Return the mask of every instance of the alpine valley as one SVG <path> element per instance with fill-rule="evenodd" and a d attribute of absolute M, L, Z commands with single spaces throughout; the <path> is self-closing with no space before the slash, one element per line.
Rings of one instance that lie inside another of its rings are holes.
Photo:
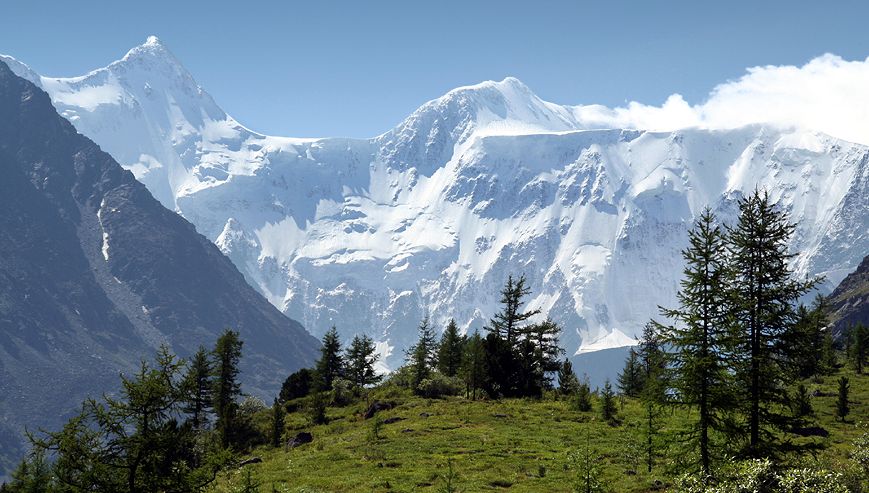
<path fill-rule="evenodd" d="M 661 305 L 674 306 L 688 229 L 699 211 L 708 204 L 727 222 L 734 217 L 736 198 L 757 187 L 768 190 L 799 225 L 792 244 L 798 274 L 826 276 L 822 292 L 829 293 L 869 252 L 869 148 L 804 128 L 758 125 L 727 129 L 688 129 L 666 132 L 601 127 L 586 106 L 563 106 L 545 102 L 515 78 L 458 88 L 425 104 L 390 131 L 370 139 L 299 139 L 260 135 L 229 117 L 155 36 L 106 67 L 77 78 L 44 78 L 11 57 L 3 58 L 17 74 L 47 91 L 59 113 L 135 175 L 164 206 L 177 212 L 220 249 L 267 300 L 318 337 L 334 324 L 344 338 L 360 332 L 374 337 L 386 368 L 397 368 L 416 335 L 416 325 L 427 312 L 440 328 L 453 317 L 465 331 L 483 327 L 497 309 L 497 294 L 508 274 L 525 274 L 533 294 L 528 303 L 563 326 L 562 343 L 573 356 L 630 345 Z"/>

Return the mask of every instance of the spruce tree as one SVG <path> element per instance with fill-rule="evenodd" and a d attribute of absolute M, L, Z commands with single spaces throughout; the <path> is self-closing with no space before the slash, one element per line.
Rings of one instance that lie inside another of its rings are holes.
<path fill-rule="evenodd" d="M 204 429 L 208 424 L 208 415 L 213 406 L 213 399 L 214 383 L 212 379 L 214 370 L 210 356 L 206 349 L 201 346 L 191 359 L 184 377 L 182 386 L 184 395 L 182 410 L 188 414 L 192 428 L 197 431 Z"/>
<path fill-rule="evenodd" d="M 314 373 L 309 369 L 303 368 L 288 376 L 282 385 L 279 395 L 280 402 L 287 402 L 291 400 L 308 396 L 315 384 L 314 379 Z"/>
<path fill-rule="evenodd" d="M 850 388 L 849 379 L 843 375 L 838 381 L 838 393 L 836 413 L 840 420 L 844 422 L 846 417 L 850 413 L 849 400 L 849 392 Z"/>
<path fill-rule="evenodd" d="M 446 328 L 442 336 L 437 352 L 438 370 L 443 374 L 449 377 L 457 376 L 462 362 L 463 348 L 465 340 L 459 333 L 457 325 L 454 319 L 451 319 Z"/>
<path fill-rule="evenodd" d="M 416 343 L 407 350 L 406 357 L 411 368 L 412 376 L 412 385 L 415 391 L 419 389 L 422 381 L 428 378 L 435 367 L 437 362 L 436 354 L 437 348 L 434 331 L 430 323 L 430 319 L 427 314 L 420 323 L 418 327 L 418 339 Z"/>
<path fill-rule="evenodd" d="M 806 293 L 816 284 L 817 280 L 796 280 L 789 263 L 795 254 L 788 253 L 788 246 L 795 227 L 788 222 L 788 216 L 773 203 L 767 193 L 757 191 L 739 201 L 739 216 L 737 224 L 728 231 L 731 313 L 735 331 L 740 337 L 740 354 L 745 356 L 735 370 L 747 396 L 746 414 L 748 434 L 748 456 L 761 457 L 776 446 L 776 431 L 789 428 L 788 417 L 780 411 L 787 408 L 786 380 L 790 373 L 784 357 L 789 343 L 786 338 L 796 320 L 794 305 L 800 297 Z"/>
<path fill-rule="evenodd" d="M 533 364 L 531 376 L 535 389 L 547 390 L 552 388 L 552 379 L 550 375 L 558 371 L 561 366 L 560 358 L 564 353 L 564 349 L 560 347 L 559 342 L 561 327 L 549 318 L 542 322 L 528 326 L 523 331 L 523 339 L 531 343 Z"/>
<path fill-rule="evenodd" d="M 586 375 L 579 384 L 579 386 L 574 399 L 573 400 L 573 406 L 577 412 L 587 412 L 592 410 L 592 395 L 588 377 Z"/>
<path fill-rule="evenodd" d="M 475 331 L 473 335 L 468 338 L 464 347 L 462 367 L 460 372 L 466 385 L 467 394 L 471 399 L 476 400 L 478 391 L 483 387 L 483 383 L 486 377 L 486 357 L 483 342 L 479 332 Z"/>
<path fill-rule="evenodd" d="M 514 280 L 513 276 L 509 275 L 506 283 L 501 292 L 502 311 L 498 312 L 490 321 L 487 330 L 505 340 L 512 349 L 518 346 L 520 336 L 523 331 L 523 323 L 532 317 L 540 313 L 540 310 L 522 312 L 523 298 L 531 293 L 530 288 L 526 286 L 526 279 L 524 275 L 520 276 L 518 280 Z"/>
<path fill-rule="evenodd" d="M 316 363 L 315 368 L 315 386 L 318 391 L 327 391 L 332 390 L 334 381 L 338 378 L 343 377 L 345 368 L 342 353 L 341 343 L 337 331 L 336 327 L 333 326 L 322 338 L 321 356 Z"/>
<path fill-rule="evenodd" d="M 615 400 L 615 396 L 610 381 L 607 379 L 600 396 L 601 408 L 601 416 L 604 421 L 612 425 L 617 424 L 618 420 Z"/>
<path fill-rule="evenodd" d="M 284 430 L 285 418 L 285 411 L 283 405 L 278 398 L 275 398 L 272 408 L 271 437 L 271 443 L 274 448 L 280 447 Z"/>
<path fill-rule="evenodd" d="M 635 350 L 631 348 L 625 362 L 625 366 L 621 373 L 617 376 L 617 385 L 621 394 L 630 397 L 636 397 L 640 394 L 642 387 L 642 370 Z"/>
<path fill-rule="evenodd" d="M 374 341 L 366 335 L 355 336 L 346 352 L 345 360 L 346 362 L 346 376 L 350 380 L 357 391 L 361 390 L 367 386 L 377 384 L 382 378 L 375 370 L 374 366 L 378 359 L 376 352 L 376 347 Z"/>
<path fill-rule="evenodd" d="M 858 375 L 862 374 L 865 364 L 867 356 L 867 343 L 869 343 L 869 330 L 863 325 L 859 323 L 850 328 L 850 358 L 855 370 Z"/>
<path fill-rule="evenodd" d="M 680 307 L 672 309 L 662 308 L 661 313 L 675 323 L 668 326 L 653 322 L 653 326 L 661 332 L 664 344 L 670 348 L 668 358 L 673 374 L 672 384 L 683 404 L 698 409 L 698 414 L 690 435 L 696 444 L 703 475 L 709 475 L 711 468 L 711 455 L 710 434 L 714 430 L 723 428 L 723 415 L 733 407 L 732 385 L 728 361 L 733 352 L 733 341 L 729 324 L 726 249 L 723 233 L 708 206 L 700 215 L 694 226 L 689 232 L 689 247 L 682 252 L 685 266 L 677 298 Z"/>
<path fill-rule="evenodd" d="M 559 390 L 559 393 L 564 396 L 574 396 L 579 389 L 579 381 L 573 369 L 572 364 L 569 359 L 565 359 L 560 366 L 557 374 Z"/>
<path fill-rule="evenodd" d="M 240 371 L 239 366 L 243 344 L 238 333 L 227 328 L 217 340 L 213 354 L 214 361 L 213 365 L 214 373 L 213 406 L 216 416 L 216 427 L 224 447 L 233 446 L 238 406 L 237 400 L 241 393 L 240 385 L 238 378 Z"/>

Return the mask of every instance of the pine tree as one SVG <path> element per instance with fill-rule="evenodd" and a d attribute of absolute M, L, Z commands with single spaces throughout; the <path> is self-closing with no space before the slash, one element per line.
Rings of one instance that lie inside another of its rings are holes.
<path fill-rule="evenodd" d="M 44 437 L 31 437 L 34 447 L 42 451 L 51 451 L 54 460 L 52 471 L 63 491 L 109 491 L 122 493 L 168 491 L 199 491 L 215 479 L 215 475 L 229 460 L 231 455 L 227 450 L 208 447 L 204 451 L 198 446 L 195 433 L 189 423 L 179 424 L 183 394 L 181 372 L 182 364 L 163 346 L 153 364 L 143 361 L 135 375 L 121 377 L 121 390 L 116 397 L 104 397 L 102 402 L 92 399 L 85 401 L 79 414 L 72 418 L 59 432 L 47 432 Z"/>
<path fill-rule="evenodd" d="M 745 387 L 748 402 L 746 408 L 749 435 L 748 454 L 753 457 L 759 457 L 775 446 L 776 436 L 774 430 L 789 428 L 788 418 L 778 410 L 787 408 L 785 381 L 789 373 L 785 365 L 788 342 L 786 338 L 796 320 L 794 305 L 798 299 L 816 284 L 817 280 L 797 281 L 788 263 L 794 255 L 788 253 L 788 246 L 795 227 L 788 222 L 787 214 L 774 205 L 766 192 L 756 191 L 749 196 L 739 200 L 739 218 L 737 224 L 728 231 L 730 270 L 730 292 L 734 328 L 741 338 L 742 364 L 736 367 L 736 374 Z"/>
<path fill-rule="evenodd" d="M 617 424 L 618 420 L 615 400 L 615 396 L 610 382 L 607 378 L 600 397 L 601 405 L 601 416 L 604 421 L 612 425 Z"/>
<path fill-rule="evenodd" d="M 833 372 L 837 366 L 837 361 L 835 343 L 831 331 L 828 329 L 824 331 L 819 364 L 819 371 L 823 374 L 829 374 Z"/>
<path fill-rule="evenodd" d="M 535 389 L 546 390 L 553 388 L 551 374 L 558 371 L 561 366 L 560 357 L 564 354 L 564 350 L 560 347 L 559 342 L 561 327 L 549 318 L 542 322 L 528 326 L 523 332 L 523 339 L 531 343 L 532 351 L 532 369 L 530 375 Z"/>
<path fill-rule="evenodd" d="M 837 417 L 844 422 L 846 416 L 850 413 L 849 400 L 849 394 L 850 386 L 848 378 L 843 376 L 838 379 Z"/>
<path fill-rule="evenodd" d="M 486 356 L 484 350 L 483 340 L 480 335 L 476 330 L 473 335 L 469 337 L 464 347 L 462 368 L 460 372 L 465 383 L 468 396 L 476 400 L 478 391 L 482 388 L 487 373 L 486 366 Z"/>
<path fill-rule="evenodd" d="M 437 357 L 438 363 L 438 370 L 443 374 L 449 377 L 457 376 L 462 362 L 463 348 L 465 340 L 459 333 L 455 320 L 451 319 L 446 328 L 442 336 L 438 349 Z"/>
<path fill-rule="evenodd" d="M 641 371 L 641 387 L 639 396 L 644 410 L 646 461 L 648 473 L 652 471 L 655 457 L 655 441 L 661 427 L 659 420 L 662 408 L 667 402 L 666 358 L 661 346 L 661 342 L 653 324 L 646 324 L 638 348 L 638 358 Z"/>
<path fill-rule="evenodd" d="M 564 396 L 574 396 L 579 389 L 579 381 L 573 369 L 572 364 L 569 359 L 565 359 L 560 366 L 557 374 L 559 390 L 559 393 Z"/>
<path fill-rule="evenodd" d="M 522 312 L 523 298 L 532 292 L 526 285 L 526 279 L 524 275 L 515 280 L 511 274 L 501 292 L 501 303 L 503 307 L 491 320 L 487 330 L 505 340 L 511 348 L 515 348 L 523 331 L 523 322 L 540 313 L 540 310 Z"/>
<path fill-rule="evenodd" d="M 303 368 L 288 376 L 282 385 L 279 395 L 279 402 L 287 402 L 291 400 L 308 396 L 314 386 L 314 373 L 309 369 Z"/>
<path fill-rule="evenodd" d="M 327 391 L 332 390 L 334 381 L 344 375 L 344 361 L 342 355 L 341 343 L 337 331 L 336 327 L 333 326 L 323 337 L 322 341 L 321 354 L 315 366 L 315 386 L 318 391 Z"/>
<path fill-rule="evenodd" d="M 824 332 L 827 325 L 827 314 L 828 306 L 825 297 L 818 295 L 810 309 L 803 305 L 799 305 L 795 314 L 796 319 L 784 338 L 790 342 L 785 348 L 786 352 L 785 356 L 792 372 L 799 378 L 804 379 L 822 373 L 821 362 L 817 355 L 823 350 L 824 342 Z"/>
<path fill-rule="evenodd" d="M 430 323 L 430 319 L 427 314 L 423 319 L 418 327 L 418 341 L 406 352 L 406 357 L 412 370 L 412 384 L 415 391 L 418 390 L 423 380 L 428 379 L 437 362 L 436 353 L 437 348 L 435 335 Z"/>
<path fill-rule="evenodd" d="M 622 394 L 629 397 L 636 397 L 640 394 L 642 387 L 642 370 L 635 350 L 631 348 L 625 362 L 625 367 L 618 376 L 617 381 L 617 386 Z"/>
<path fill-rule="evenodd" d="M 182 410 L 190 416 L 190 422 L 193 430 L 200 431 L 208 425 L 208 415 L 213 406 L 213 399 L 214 383 L 212 379 L 214 370 L 209 354 L 205 348 L 201 346 L 191 359 L 185 376 L 183 380 L 182 387 L 184 393 Z"/>
<path fill-rule="evenodd" d="M 573 400 L 573 406 L 577 412 L 587 412 L 592 410 L 592 405 L 591 390 L 588 377 L 586 375 L 580 383 L 574 399 Z"/>
<path fill-rule="evenodd" d="M 238 377 L 240 371 L 239 366 L 243 345 L 238 332 L 227 329 L 218 339 L 213 352 L 214 386 L 213 395 L 214 401 L 213 406 L 217 418 L 216 427 L 224 447 L 232 446 L 234 438 L 238 405 L 237 400 L 241 393 Z"/>
<path fill-rule="evenodd" d="M 274 448 L 280 447 L 284 430 L 285 418 L 285 411 L 283 406 L 279 399 L 275 398 L 272 408 L 272 412 L 271 443 Z"/>
<path fill-rule="evenodd" d="M 681 253 L 686 263 L 677 298 L 680 307 L 673 309 L 662 309 L 662 314 L 676 323 L 669 326 L 652 323 L 662 334 L 665 345 L 671 348 L 668 357 L 674 376 L 672 384 L 683 404 L 697 408 L 698 414 L 691 435 L 696 442 L 703 474 L 709 475 L 711 468 L 710 432 L 723 427 L 722 416 L 733 404 L 729 367 L 727 362 L 732 352 L 733 340 L 730 336 L 728 305 L 726 250 L 723 234 L 711 210 L 706 207 L 689 233 L 689 247 Z"/>
<path fill-rule="evenodd" d="M 863 325 L 859 323 L 850 328 L 850 358 L 855 370 L 858 375 L 862 374 L 865 365 L 867 354 L 867 343 L 869 343 L 869 330 Z"/>
<path fill-rule="evenodd" d="M 358 391 L 368 386 L 377 384 L 382 378 L 376 371 L 374 366 L 378 359 L 376 352 L 376 347 L 374 341 L 366 335 L 355 336 L 346 352 L 345 360 L 346 362 L 346 376 L 352 383 L 357 391 Z"/>
<path fill-rule="evenodd" d="M 815 414 L 811 403 L 811 397 L 806 386 L 803 383 L 799 384 L 793 399 L 792 410 L 795 419 L 798 425 L 802 426 L 804 423 L 806 418 Z"/>

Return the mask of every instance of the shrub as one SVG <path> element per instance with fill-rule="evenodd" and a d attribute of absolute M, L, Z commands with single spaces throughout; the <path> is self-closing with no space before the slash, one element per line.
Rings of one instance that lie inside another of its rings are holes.
<path fill-rule="evenodd" d="M 418 388 L 418 393 L 424 397 L 431 398 L 439 398 L 447 396 L 458 395 L 462 390 L 462 382 L 455 377 L 451 378 L 439 373 L 432 373 L 429 378 L 422 379 Z"/>
<path fill-rule="evenodd" d="M 333 381 L 333 387 L 331 393 L 332 401 L 332 405 L 342 407 L 351 404 L 354 400 L 355 396 L 355 392 L 353 383 L 346 379 L 338 378 Z"/>

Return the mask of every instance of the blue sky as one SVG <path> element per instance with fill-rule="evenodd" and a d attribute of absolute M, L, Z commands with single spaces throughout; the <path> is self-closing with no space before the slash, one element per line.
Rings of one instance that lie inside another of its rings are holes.
<path fill-rule="evenodd" d="M 520 78 L 545 100 L 566 104 L 622 105 L 631 100 L 658 106 L 672 93 L 681 93 L 689 104 L 701 103 L 715 85 L 743 75 L 747 66 L 802 64 L 823 53 L 834 53 L 848 60 L 865 60 L 869 52 L 869 2 L 708 2 L 704 1 L 614 2 L 547 1 L 521 2 L 421 1 L 207 2 L 153 0 L 138 2 L 20 0 L 3 4 L 0 20 L 0 52 L 14 56 L 44 75 L 71 77 L 105 65 L 153 34 L 159 36 L 227 112 L 254 130 L 277 135 L 370 137 L 389 129 L 421 104 L 458 86 L 511 75 Z"/>

